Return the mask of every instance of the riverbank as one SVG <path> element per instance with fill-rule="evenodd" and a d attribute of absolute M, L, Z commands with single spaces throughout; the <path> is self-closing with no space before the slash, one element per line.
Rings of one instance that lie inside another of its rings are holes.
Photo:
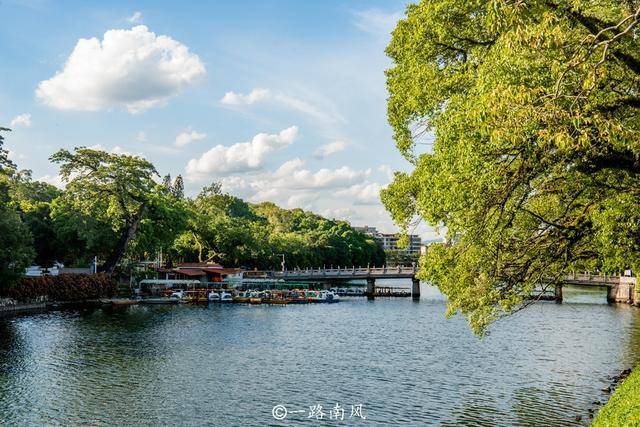
<path fill-rule="evenodd" d="M 591 427 L 625 426 L 632 425 L 640 425 L 640 366 L 636 366 L 629 376 L 621 383 L 604 407 L 599 411 Z"/>

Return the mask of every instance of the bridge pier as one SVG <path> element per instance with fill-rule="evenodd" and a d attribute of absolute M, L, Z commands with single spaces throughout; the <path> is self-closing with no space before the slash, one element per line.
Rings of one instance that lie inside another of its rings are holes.
<path fill-rule="evenodd" d="M 607 302 L 612 303 L 624 303 L 637 304 L 636 293 L 635 289 L 637 285 L 635 279 L 630 277 L 621 277 L 619 284 L 607 287 Z"/>
<path fill-rule="evenodd" d="M 557 303 L 561 303 L 563 299 L 562 286 L 561 284 L 556 284 L 555 287 L 554 294 L 555 300 Z"/>
<path fill-rule="evenodd" d="M 367 278 L 367 289 L 366 293 L 368 299 L 374 299 L 375 289 L 375 279 L 373 278 Z"/>
<path fill-rule="evenodd" d="M 412 299 L 415 301 L 420 300 L 420 283 L 419 279 L 415 278 L 412 278 Z"/>

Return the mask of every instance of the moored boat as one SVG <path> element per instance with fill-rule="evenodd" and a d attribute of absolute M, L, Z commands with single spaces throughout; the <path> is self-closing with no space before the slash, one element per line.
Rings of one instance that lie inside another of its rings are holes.
<path fill-rule="evenodd" d="M 261 292 L 251 292 L 250 295 L 249 299 L 249 303 L 254 304 L 261 304 L 263 301 L 264 294 Z"/>
<path fill-rule="evenodd" d="M 236 293 L 238 294 L 233 296 L 233 302 L 236 303 L 249 303 L 250 293 L 247 291 L 243 291 Z"/>

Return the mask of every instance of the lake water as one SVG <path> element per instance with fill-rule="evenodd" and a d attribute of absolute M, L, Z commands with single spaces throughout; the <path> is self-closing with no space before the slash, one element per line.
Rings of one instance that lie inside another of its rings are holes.
<path fill-rule="evenodd" d="M 471 334 L 463 318 L 444 319 L 445 301 L 433 288 L 423 286 L 422 300 L 345 298 L 339 304 L 274 306 L 223 305 L 135 306 L 126 308 L 57 312 L 0 320 L 0 425 L 213 425 L 228 426 L 275 425 L 580 425 L 588 422 L 587 412 L 609 396 L 601 390 L 611 384 L 610 377 L 635 364 L 640 354 L 640 311 L 627 305 L 606 305 L 604 290 L 581 291 L 565 287 L 565 304 L 541 303 L 493 326 L 490 335 L 481 340 Z M 322 405 L 326 420 L 307 419 L 312 405 Z M 276 421 L 271 414 L 275 405 L 284 405 L 289 413 L 283 421 Z M 328 420 L 336 403 L 345 409 L 344 421 Z M 361 403 L 364 419 L 350 414 Z"/>

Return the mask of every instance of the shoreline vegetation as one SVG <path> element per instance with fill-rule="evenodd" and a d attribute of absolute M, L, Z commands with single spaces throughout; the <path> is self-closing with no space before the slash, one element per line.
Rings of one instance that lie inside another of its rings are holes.
<path fill-rule="evenodd" d="M 607 402 L 598 412 L 591 426 L 594 427 L 614 427 L 621 426 L 640 425 L 640 365 L 636 365 L 629 375 L 619 384 Z"/>
<path fill-rule="evenodd" d="M 196 197 L 185 196 L 182 177 L 160 176 L 152 164 L 141 157 L 79 147 L 72 151 L 61 150 L 53 154 L 49 160 L 60 165 L 60 177 L 66 185 L 64 190 L 33 179 L 30 171 L 20 169 L 10 160 L 2 146 L 5 128 L 0 128 L 0 288 L 9 287 L 24 275 L 25 268 L 33 263 L 46 266 L 58 261 L 70 267 L 88 267 L 97 257 L 99 270 L 117 279 L 129 280 L 138 261 L 159 260 L 169 267 L 180 262 L 216 262 L 222 265 L 247 269 L 279 269 L 284 259 L 288 268 L 300 268 L 335 265 L 385 265 L 386 256 L 380 241 L 355 229 L 346 221 L 326 218 L 302 209 L 283 209 L 270 202 L 250 203 L 224 192 L 219 182 L 204 187 Z"/>

